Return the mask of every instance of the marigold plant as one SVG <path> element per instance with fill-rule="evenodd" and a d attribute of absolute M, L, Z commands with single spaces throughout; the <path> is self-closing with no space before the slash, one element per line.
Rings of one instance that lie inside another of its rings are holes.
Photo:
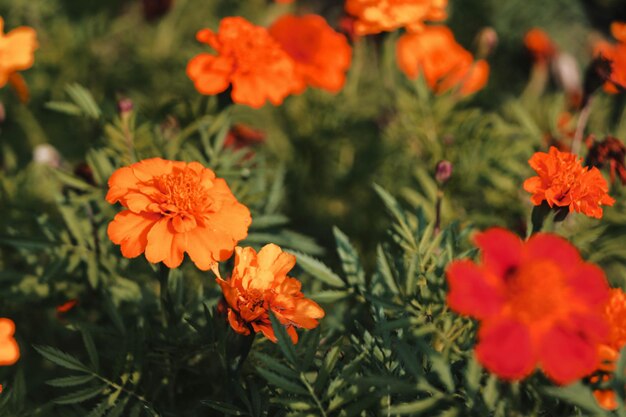
<path fill-rule="evenodd" d="M 517 380 L 528 377 L 538 365 L 548 377 L 560 384 L 567 384 L 587 375 L 595 369 L 599 359 L 598 348 L 606 339 L 609 330 L 603 314 L 609 291 L 604 272 L 598 267 L 581 259 L 575 247 L 565 240 L 552 234 L 537 233 L 524 243 L 514 234 L 504 229 L 492 228 L 475 236 L 475 244 L 482 252 L 481 263 L 465 260 L 454 261 L 447 269 L 449 292 L 447 300 L 449 307 L 458 313 L 470 316 L 480 321 L 476 357 L 487 369 L 504 379 Z"/>
<path fill-rule="evenodd" d="M 107 201 L 112 204 L 119 202 L 127 209 L 117 214 L 108 227 L 108 235 L 113 242 L 120 245 L 124 257 L 133 258 L 145 252 L 146 259 L 153 263 L 163 262 L 167 267 L 174 268 L 181 265 L 185 251 L 198 268 L 208 271 L 214 264 L 230 257 L 237 242 L 246 237 L 251 218 L 248 208 L 238 202 L 224 180 L 216 177 L 213 171 L 196 162 L 189 163 L 152 158 L 118 169 L 109 180 L 109 190 L 106 196 Z"/>
<path fill-rule="evenodd" d="M 386 31 L 392 31 L 404 27 L 411 31 L 418 31 L 422 29 L 425 21 L 441 21 L 447 17 L 446 9 L 448 0 L 345 0 L 345 11 L 355 17 L 354 30 L 357 35 L 375 34 Z"/>
<path fill-rule="evenodd" d="M 526 191 L 532 194 L 531 201 L 535 206 L 541 205 L 544 201 L 551 207 L 569 207 L 569 212 L 578 212 L 594 218 L 602 218 L 603 212 L 602 205 L 612 206 L 615 200 L 608 195 L 608 184 L 598 169 L 594 167 L 590 168 L 582 166 L 581 160 L 575 154 L 559 151 L 556 147 L 551 147 L 548 153 L 540 152 L 535 153 L 528 162 L 538 175 L 525 180 L 523 186 Z"/>
<path fill-rule="evenodd" d="M 296 65 L 296 72 L 300 75 L 299 85 L 296 89 L 297 93 L 303 91 L 308 85 L 330 91 L 335 93 L 341 90 L 346 80 L 346 72 L 350 67 L 352 56 L 352 49 L 344 35 L 337 32 L 330 27 L 323 17 L 312 14 L 302 16 L 286 15 L 280 18 L 269 28 L 269 32 L 292 58 Z"/>
<path fill-rule="evenodd" d="M 402 72 L 411 79 L 417 78 L 422 73 L 429 87 L 436 93 L 442 93 L 457 87 L 462 95 L 468 95 L 477 92 L 487 84 L 489 73 L 489 64 L 484 60 L 474 61 L 472 54 L 457 43 L 451 30 L 444 26 L 429 26 L 417 33 L 408 33 L 402 36 L 398 41 L 396 50 L 398 65 Z"/>
<path fill-rule="evenodd" d="M 258 253 L 252 248 L 236 247 L 235 252 L 235 265 L 231 276 L 226 281 L 218 277 L 217 281 L 221 288 L 227 305 L 227 315 L 230 325 L 237 333 L 248 335 L 252 331 L 256 333 L 261 332 L 273 342 L 277 341 L 270 319 L 270 311 L 285 327 L 294 344 L 298 341 L 297 328 L 312 329 L 318 326 L 318 320 L 324 317 L 324 310 L 312 300 L 305 298 L 301 290 L 301 284 L 298 280 L 287 275 L 297 262 L 295 256 L 284 252 L 276 245 L 270 244 L 263 247 Z"/>
<path fill-rule="evenodd" d="M 216 51 L 217 55 L 202 53 L 193 58 L 187 65 L 187 73 L 200 93 L 208 95 L 213 95 L 224 92 L 232 85 L 231 99 L 236 103 L 245 104 L 255 108 L 262 107 L 268 100 L 275 105 L 281 104 L 286 96 L 294 92 L 300 85 L 294 62 L 275 39 L 270 36 L 266 28 L 254 25 L 241 17 L 229 17 L 222 19 L 217 34 L 209 29 L 200 30 L 196 36 L 197 40 L 210 46 Z"/>

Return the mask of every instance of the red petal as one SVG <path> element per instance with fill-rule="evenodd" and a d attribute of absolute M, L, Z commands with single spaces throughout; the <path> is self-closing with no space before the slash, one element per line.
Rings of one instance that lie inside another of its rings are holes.
<path fill-rule="evenodd" d="M 485 368 L 504 379 L 517 380 L 528 376 L 534 369 L 536 362 L 536 358 L 534 353 L 529 330 L 519 322 L 508 319 L 495 323 L 484 323 L 479 332 L 479 342 L 476 348 L 477 359 Z"/>
<path fill-rule="evenodd" d="M 577 249 L 566 240 L 556 235 L 544 233 L 537 233 L 530 238 L 526 244 L 524 252 L 526 258 L 535 260 L 540 259 L 548 259 L 563 267 L 561 268 L 568 269 L 574 267 L 579 268 L 580 257 Z"/>
<path fill-rule="evenodd" d="M 585 302 L 590 308 L 603 306 L 608 301 L 609 295 L 609 287 L 603 270 L 594 264 L 584 263 L 578 267 L 573 275 L 568 279 L 568 283 L 578 298 Z"/>
<path fill-rule="evenodd" d="M 484 232 L 477 234 L 474 238 L 475 243 L 482 251 L 482 259 L 486 269 L 493 271 L 499 277 L 504 278 L 509 270 L 518 266 L 521 260 L 522 248 L 523 244 L 519 237 L 510 231 L 500 228 L 491 228 Z"/>
<path fill-rule="evenodd" d="M 499 313 L 504 302 L 504 297 L 497 287 L 490 283 L 484 272 L 475 264 L 472 261 L 464 260 L 452 262 L 447 269 L 447 275 L 449 290 L 447 301 L 448 305 L 454 310 L 459 313 L 469 315 L 479 319 L 490 317 Z"/>

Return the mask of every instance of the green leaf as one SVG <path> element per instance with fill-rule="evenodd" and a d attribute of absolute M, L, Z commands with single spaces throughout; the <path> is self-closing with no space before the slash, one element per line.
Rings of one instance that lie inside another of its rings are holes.
<path fill-rule="evenodd" d="M 58 404 L 73 404 L 82 402 L 97 396 L 101 394 L 106 387 L 105 385 L 99 385 L 71 393 L 55 399 L 54 402 Z"/>
<path fill-rule="evenodd" d="M 96 377 L 93 375 L 77 375 L 75 376 L 61 377 L 46 381 L 46 384 L 56 387 L 68 387 L 73 386 L 82 385 L 94 379 Z"/>
<path fill-rule="evenodd" d="M 590 389 L 586 386 L 579 382 L 563 387 L 547 387 L 543 390 L 548 394 L 561 399 L 571 404 L 578 406 L 583 410 L 589 412 L 599 415 L 604 415 L 605 413 L 603 409 L 599 406 Z"/>
<path fill-rule="evenodd" d="M 289 335 L 287 334 L 285 326 L 280 323 L 273 313 L 270 313 L 270 318 L 273 330 L 277 338 L 278 345 L 283 353 L 287 359 L 292 365 L 297 366 L 298 362 L 294 345 Z"/>
<path fill-rule="evenodd" d="M 97 350 L 93 339 L 91 335 L 87 329 L 81 326 L 80 329 L 85 347 L 91 362 L 93 368 L 97 373 L 99 369 L 99 358 Z"/>
<path fill-rule="evenodd" d="M 361 265 L 357 251 L 352 245 L 346 235 L 337 227 L 333 227 L 333 231 L 336 241 L 338 254 L 342 262 L 342 266 L 347 279 L 350 284 L 357 287 L 363 291 L 365 291 L 365 277 L 363 269 Z"/>
<path fill-rule="evenodd" d="M 50 110 L 69 115 L 74 116 L 81 116 L 82 112 L 81 108 L 74 104 L 67 102 L 53 101 L 45 103 L 45 107 Z"/>
<path fill-rule="evenodd" d="M 84 115 L 93 119 L 97 119 L 101 116 L 101 111 L 93 97 L 90 92 L 80 85 L 75 83 L 66 86 L 66 92 L 74 102 L 81 110 Z"/>
<path fill-rule="evenodd" d="M 243 416 L 248 414 L 246 412 L 232 405 L 218 401 L 212 400 L 202 400 L 201 403 L 215 410 L 227 414 L 225 415 Z"/>
<path fill-rule="evenodd" d="M 110 406 L 107 400 L 105 399 L 96 406 L 91 411 L 86 417 L 102 417 L 106 411 L 110 408 Z"/>
<path fill-rule="evenodd" d="M 436 396 L 425 399 L 414 401 L 413 402 L 395 405 L 389 408 L 389 414 L 405 415 L 406 414 L 422 413 L 431 409 L 441 400 L 441 396 Z"/>
<path fill-rule="evenodd" d="M 90 370 L 81 362 L 76 358 L 53 347 L 47 346 L 34 346 L 34 349 L 45 358 L 50 361 L 59 366 L 72 370 L 84 372 L 90 372 Z"/>
<path fill-rule="evenodd" d="M 315 278 L 333 287 L 340 288 L 345 288 L 345 282 L 336 274 L 322 262 L 312 257 L 299 252 L 291 251 L 286 251 L 296 256 L 297 260 L 297 265 Z"/>
<path fill-rule="evenodd" d="M 444 385 L 447 391 L 451 393 L 454 392 L 455 387 L 452 375 L 449 364 L 442 356 L 438 355 L 433 355 L 431 359 L 432 370 L 438 374 L 439 378 Z"/>
<path fill-rule="evenodd" d="M 295 394 L 308 395 L 308 393 L 305 389 L 301 387 L 300 383 L 286 378 L 260 367 L 257 367 L 257 372 L 270 383 L 281 389 Z"/>

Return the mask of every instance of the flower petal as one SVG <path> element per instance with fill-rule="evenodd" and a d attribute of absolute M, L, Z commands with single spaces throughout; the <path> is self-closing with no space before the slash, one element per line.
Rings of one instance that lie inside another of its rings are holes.
<path fill-rule="evenodd" d="M 147 236 L 148 243 L 145 249 L 145 255 L 147 260 L 152 263 L 163 262 L 168 268 L 176 268 L 181 264 L 184 256 L 184 247 L 183 240 L 180 235 L 176 233 L 170 218 L 162 218 L 152 227 Z"/>
<path fill-rule="evenodd" d="M 494 272 L 496 276 L 504 279 L 510 271 L 518 266 L 521 260 L 523 243 L 519 237 L 506 229 L 494 227 L 475 235 L 474 239 L 475 245 L 482 250 L 482 260 L 485 268 Z"/>
<path fill-rule="evenodd" d="M 147 237 L 149 232 L 161 216 L 151 213 L 134 213 L 128 210 L 124 210 L 116 215 L 114 219 L 108 226 L 107 233 L 112 242 L 121 246 L 121 251 L 123 256 L 129 258 L 134 258 L 141 254 L 145 250 L 148 241 Z"/>
<path fill-rule="evenodd" d="M 449 288 L 447 300 L 448 305 L 455 311 L 481 319 L 496 315 L 501 311 L 504 301 L 503 295 L 495 285 L 489 280 L 484 271 L 471 261 L 465 260 L 453 262 L 447 269 L 447 277 Z"/>

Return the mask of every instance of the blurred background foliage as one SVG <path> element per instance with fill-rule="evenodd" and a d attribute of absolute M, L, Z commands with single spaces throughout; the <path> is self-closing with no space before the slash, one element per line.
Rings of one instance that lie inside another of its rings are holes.
<path fill-rule="evenodd" d="M 206 48 L 194 40 L 198 28 L 216 28 L 222 16 L 240 15 L 265 26 L 288 11 L 321 13 L 336 27 L 343 13 L 339 0 L 300 0 L 284 6 L 265 0 L 115 0 L 100 2 L 68 0 L 0 0 L 6 31 L 23 24 L 36 28 L 40 45 L 33 68 L 23 73 L 32 94 L 29 104 L 22 104 L 8 87 L 0 91 L 5 114 L 0 127 L 0 316 L 11 316 L 18 324 L 23 356 L 17 369 L 0 369 L 0 381 L 33 387 L 24 398 L 8 395 L 13 415 L 52 415 L 57 406 L 29 407 L 29 400 L 40 405 L 59 393 L 42 382 L 61 374 L 29 346 L 50 345 L 70 350 L 82 360 L 78 364 L 45 347 L 39 353 L 59 366 L 85 374 L 82 380 L 55 382 L 58 387 L 95 383 L 66 403 L 98 399 L 92 409 L 122 415 L 155 415 L 141 396 L 159 400 L 160 415 L 211 415 L 211 407 L 228 415 L 321 415 L 371 415 L 387 401 L 392 414 L 467 415 L 509 415 L 506 407 L 535 416 L 523 401 L 532 397 L 548 415 L 564 415 L 574 409 L 539 390 L 545 380 L 504 388 L 486 377 L 470 357 L 472 324 L 443 310 L 445 262 L 467 253 L 469 232 L 492 225 L 506 226 L 525 236 L 531 205 L 520 184 L 532 173 L 526 162 L 536 150 L 546 150 L 550 139 L 567 140 L 568 134 L 558 122 L 568 107 L 565 95 L 553 81 L 541 93 L 527 89 L 533 59 L 523 46 L 523 36 L 532 26 L 545 29 L 562 50 L 574 55 L 581 73 L 590 61 L 592 40 L 607 36 L 611 20 L 626 20 L 626 7 L 621 0 L 553 0 L 549 2 L 514 0 L 450 1 L 448 24 L 464 47 L 475 52 L 477 34 L 488 25 L 496 30 L 499 45 L 488 58 L 492 69 L 488 86 L 476 95 L 459 101 L 454 95 L 433 96 L 422 80 L 410 81 L 395 67 L 395 33 L 355 39 L 352 67 L 343 91 L 335 96 L 315 89 L 286 99 L 284 105 L 256 110 L 238 105 L 223 111 L 216 98 L 200 97 L 184 72 L 188 60 Z M 223 318 L 212 312 L 220 296 L 210 276 L 186 265 L 168 278 L 172 324 L 150 323 L 159 303 L 157 273 L 143 258 L 124 260 L 106 237 L 106 226 L 117 210 L 104 201 L 108 176 L 117 168 L 138 159 L 159 155 L 174 159 L 198 160 L 226 178 L 240 200 L 252 209 L 254 221 L 246 244 L 276 243 L 298 253 L 306 292 L 329 309 L 321 330 L 307 335 L 294 351 L 257 340 L 258 354 L 244 369 L 233 368 L 241 340 L 227 336 Z M 622 286 L 626 272 L 626 209 L 621 186 L 612 186 L 615 207 L 606 209 L 603 222 L 575 215 L 552 227 L 579 247 L 585 257 L 602 265 L 613 284 Z M 595 99 L 589 128 L 599 139 L 609 134 L 625 140 L 624 98 L 601 95 Z M 454 173 L 444 190 L 441 223 L 446 233 L 433 235 L 438 188 L 433 169 L 442 158 L 452 162 Z M 230 128 L 241 123 L 262 132 L 265 139 L 251 148 L 235 149 L 224 145 Z M 162 393 L 173 374 L 186 379 L 185 392 Z M 195 384 L 207 377 L 228 383 L 202 393 Z M 54 307 L 76 298 L 80 307 L 66 316 Z M 74 405 L 59 415 L 84 417 L 87 408 Z M 589 394 L 583 387 L 558 394 L 567 400 Z M 33 161 L 34 150 L 48 143 L 48 159 Z M 202 352 L 209 346 L 222 357 L 213 364 Z M 122 114 L 117 107 L 125 98 L 133 102 L 132 110 Z M 141 346 L 150 346 L 151 357 L 141 357 Z M 258 394 L 270 388 L 273 403 Z M 290 412 L 279 414 L 279 396 Z M 104 346 L 116 340 L 110 352 L 90 345 Z M 102 372 L 98 361 L 116 365 Z M 271 359 L 279 351 L 285 360 Z M 391 403 L 408 402 L 404 409 Z"/>

